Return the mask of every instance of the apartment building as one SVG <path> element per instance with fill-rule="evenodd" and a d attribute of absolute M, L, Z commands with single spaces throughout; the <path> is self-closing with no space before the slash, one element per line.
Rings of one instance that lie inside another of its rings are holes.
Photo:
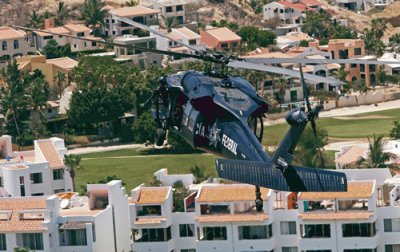
<path fill-rule="evenodd" d="M 130 251 L 129 213 L 127 197 L 120 181 L 112 181 L 107 184 L 92 184 L 87 186 L 88 196 L 79 196 L 75 193 L 69 192 L 56 194 L 46 198 L 42 196 L 18 198 L 0 198 L 0 215 L 1 219 L 0 232 L 0 250 L 12 252 L 17 247 L 27 248 L 33 251 L 60 251 L 64 252 L 71 251 Z"/>
<path fill-rule="evenodd" d="M 10 196 L 14 197 L 50 195 L 60 192 L 72 191 L 72 180 L 68 171 L 65 170 L 65 166 L 63 162 L 63 158 L 67 151 L 64 144 L 64 140 L 59 138 L 53 138 L 34 141 L 34 149 L 30 151 L 13 151 L 12 148 L 11 136 L 4 135 L 0 137 L 0 151 L 1 155 L 0 164 L 0 194 L 4 197 Z"/>
<path fill-rule="evenodd" d="M 55 40 L 61 47 L 67 44 L 71 44 L 71 52 L 77 52 L 84 51 L 95 50 L 99 49 L 98 43 L 94 41 L 92 42 L 86 41 L 79 39 L 70 38 L 62 35 L 68 35 L 95 40 L 99 41 L 102 38 L 95 37 L 91 34 L 92 30 L 86 26 L 82 24 L 67 24 L 61 27 L 54 27 L 54 21 L 48 21 L 48 19 L 45 23 L 45 30 L 51 32 L 61 34 L 61 35 L 55 35 L 43 32 L 38 31 L 34 31 L 33 36 L 35 37 L 38 50 L 42 50 L 45 45 L 51 40 Z"/>
<path fill-rule="evenodd" d="M 26 34 L 24 31 L 14 29 L 10 27 L 4 26 L 0 26 L 0 68 L 5 67 L 9 61 L 15 58 L 28 55 L 32 55 L 36 54 L 35 43 L 34 39 Z"/>
<path fill-rule="evenodd" d="M 140 6 L 117 8 L 109 8 L 108 15 L 105 19 L 104 31 L 103 31 L 106 36 L 110 36 L 114 37 L 119 36 L 130 34 L 136 35 L 140 35 L 143 31 L 136 27 L 121 21 L 117 19 L 118 17 L 123 18 L 127 18 L 136 22 L 149 26 L 154 25 L 158 25 L 159 22 L 158 17 L 160 11 L 142 6 L 138 5 Z"/>
<path fill-rule="evenodd" d="M 214 49 L 218 51 L 233 49 L 235 49 L 239 47 L 241 41 L 241 37 L 236 34 L 229 29 L 225 27 L 216 28 L 212 27 L 201 31 L 200 34 L 201 38 L 201 42 L 207 46 L 209 48 Z"/>
<path fill-rule="evenodd" d="M 135 65 L 139 66 L 142 69 L 146 69 L 152 65 L 156 65 L 160 66 L 163 57 L 162 55 L 148 52 L 144 52 L 139 50 L 135 50 L 131 48 L 120 47 L 118 46 L 114 46 L 114 51 L 116 56 L 115 60 L 120 61 L 130 62 Z M 123 35 L 114 39 L 114 42 L 119 44 L 136 46 L 144 48 L 156 49 L 156 37 L 152 35 L 143 37 L 139 37 L 134 35 Z"/>
<path fill-rule="evenodd" d="M 143 4 L 150 8 L 156 10 L 160 10 L 160 14 L 164 20 L 168 19 L 169 18 L 174 18 L 176 23 L 179 24 L 184 24 L 186 21 L 186 9 L 185 11 L 186 5 L 191 1 L 183 0 L 146 0 Z"/>
<path fill-rule="evenodd" d="M 290 0 L 286 1 L 272 2 L 263 6 L 263 16 L 265 20 L 277 19 L 286 24 L 301 24 L 305 16 L 306 11 L 314 11 L 320 9 L 322 3 L 316 0 Z"/>

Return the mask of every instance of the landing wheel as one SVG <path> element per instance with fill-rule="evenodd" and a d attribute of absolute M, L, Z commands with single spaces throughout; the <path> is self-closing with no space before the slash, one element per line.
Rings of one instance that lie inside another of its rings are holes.
<path fill-rule="evenodd" d="M 263 210 L 263 201 L 261 197 L 261 194 L 259 186 L 256 186 L 256 201 L 255 199 L 256 209 L 259 213 L 260 212 Z"/>
<path fill-rule="evenodd" d="M 164 142 L 166 134 L 164 129 L 160 128 L 157 128 L 155 135 L 155 144 L 158 146 L 162 146 Z"/>

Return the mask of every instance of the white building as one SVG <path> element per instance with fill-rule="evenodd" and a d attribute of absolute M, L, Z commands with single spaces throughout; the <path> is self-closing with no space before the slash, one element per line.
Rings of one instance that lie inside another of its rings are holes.
<path fill-rule="evenodd" d="M 161 65 L 162 55 L 149 52 L 146 52 L 129 48 L 114 46 L 114 51 L 116 56 L 115 60 L 120 61 L 131 61 L 134 65 L 138 65 L 142 69 L 146 69 L 152 65 Z M 156 37 L 152 35 L 143 37 L 140 37 L 132 35 L 123 35 L 114 39 L 114 43 L 136 46 L 144 48 L 156 49 Z"/>
<path fill-rule="evenodd" d="M 398 61 L 399 63 L 399 64 L 388 64 L 384 65 L 385 67 L 386 73 L 389 75 L 398 75 L 400 72 L 400 56 L 396 53 L 385 52 L 381 57 L 376 60 L 381 61 L 389 61 L 394 62 Z"/>
<path fill-rule="evenodd" d="M 265 20 L 277 19 L 282 22 L 286 24 L 301 24 L 305 16 L 306 11 L 313 11 L 318 9 L 323 4 L 316 0 L 289 0 L 287 1 L 272 2 L 263 6 L 263 16 Z"/>
<path fill-rule="evenodd" d="M 71 52 L 75 52 L 95 50 L 99 49 L 97 42 L 84 41 L 80 39 L 69 38 L 62 35 L 55 35 L 43 32 L 35 31 L 34 30 L 33 35 L 36 39 L 37 49 L 42 50 L 49 40 L 55 40 L 61 47 L 67 44 L 71 44 Z M 61 27 L 54 27 L 51 23 L 47 22 L 45 23 L 50 25 L 45 30 L 50 32 L 68 35 L 99 41 L 102 38 L 95 37 L 91 34 L 92 30 L 86 26 L 82 24 L 67 24 Z"/>
<path fill-rule="evenodd" d="M 118 17 L 127 18 L 139 23 L 150 26 L 151 25 L 158 25 L 158 15 L 161 11 L 152 9 L 142 6 L 133 6 L 135 7 L 112 8 L 111 6 L 108 12 L 108 16 L 105 18 L 104 33 L 107 36 L 112 36 L 112 37 L 125 35 L 130 34 L 136 35 L 140 35 L 141 30 L 136 27 L 116 19 Z"/>
<path fill-rule="evenodd" d="M 30 196 L 51 195 L 55 193 L 68 191 L 72 191 L 72 180 L 67 170 L 66 172 L 63 160 L 64 156 L 67 152 L 63 140 L 59 138 L 53 138 L 42 140 L 38 140 L 34 141 L 34 150 L 30 151 L 13 152 L 12 147 L 11 136 L 4 135 L 0 137 L 0 150 L 1 154 L 0 165 L 0 194 L 4 197 L 11 196 L 15 197 L 20 196 Z"/>
<path fill-rule="evenodd" d="M 87 186 L 88 197 L 81 197 L 74 193 L 61 193 L 48 197 L 0 198 L 0 215 L 1 219 L 0 232 L 0 250 L 12 252 L 15 247 L 24 247 L 34 251 L 53 251 L 68 252 L 78 251 L 82 252 L 99 251 L 130 251 L 129 210 L 127 197 L 120 181 L 112 181 L 107 184 L 95 184 Z"/>
<path fill-rule="evenodd" d="M 156 10 L 160 10 L 160 14 L 165 21 L 168 18 L 174 18 L 177 24 L 184 24 L 186 21 L 186 9 L 185 11 L 186 5 L 190 2 L 194 2 L 196 1 L 178 0 L 145 0 L 143 4 L 151 8 Z"/>
<path fill-rule="evenodd" d="M 0 68 L 5 67 L 9 61 L 17 57 L 36 54 L 35 46 L 35 42 L 33 38 L 28 36 L 24 31 L 14 29 L 10 27 L 4 26 L 0 26 Z"/>

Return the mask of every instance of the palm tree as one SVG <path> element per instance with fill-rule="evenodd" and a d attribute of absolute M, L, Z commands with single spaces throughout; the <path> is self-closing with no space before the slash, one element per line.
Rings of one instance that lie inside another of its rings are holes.
<path fill-rule="evenodd" d="M 35 11 L 32 11 L 32 12 L 29 17 L 29 20 L 27 26 L 38 29 L 43 27 L 44 25 L 43 20 L 43 16 L 42 16 Z"/>
<path fill-rule="evenodd" d="M 384 33 L 387 28 L 387 23 L 385 19 L 382 18 L 372 19 L 372 29 L 374 36 L 375 34 L 376 39 L 380 40 L 382 37 Z"/>
<path fill-rule="evenodd" d="M 138 0 L 128 0 L 130 1 L 126 1 L 124 5 L 125 6 L 131 7 L 136 6 L 140 3 L 139 2 Z"/>
<path fill-rule="evenodd" d="M 95 28 L 99 25 L 104 25 L 104 19 L 107 13 L 107 10 L 102 9 L 105 5 L 105 3 L 100 0 L 85 0 L 85 1 L 82 6 L 82 11 L 81 16 L 84 21 L 85 19 L 85 24 L 91 28 Z"/>
<path fill-rule="evenodd" d="M 80 164 L 81 160 L 81 156 L 72 154 L 68 155 L 64 155 L 65 170 L 69 172 L 72 180 L 73 186 L 73 191 L 75 191 L 75 172 L 77 169 L 81 169 L 82 167 Z"/>
<path fill-rule="evenodd" d="M 286 93 L 286 91 L 289 87 L 288 82 L 289 81 L 283 78 L 279 78 L 278 81 L 273 84 L 274 85 L 274 89 L 276 89 L 278 90 L 279 98 L 280 101 L 279 102 L 280 104 L 285 101 L 284 100 Z"/>
<path fill-rule="evenodd" d="M 43 79 L 36 79 L 30 83 L 29 89 L 29 93 L 27 96 L 29 100 L 29 103 L 32 108 L 33 113 L 32 118 L 33 123 L 37 125 L 42 121 L 46 119 L 41 109 L 47 107 L 47 101 L 49 92 L 48 83 Z"/>
<path fill-rule="evenodd" d="M 384 153 L 383 150 L 383 140 L 382 142 L 383 135 L 377 136 L 374 133 L 373 138 L 373 140 L 372 144 L 370 140 L 368 137 L 369 145 L 369 155 L 367 159 L 361 157 L 357 162 L 356 165 L 359 166 L 367 168 L 384 168 L 388 166 L 384 163 L 390 159 L 390 155 L 388 153 Z"/>
<path fill-rule="evenodd" d="M 55 79 L 57 83 L 60 98 L 61 98 L 62 90 L 62 85 L 66 78 L 66 75 L 63 73 L 59 71 L 58 70 L 55 76 Z"/>
<path fill-rule="evenodd" d="M 333 72 L 333 76 L 337 79 L 341 81 L 345 82 L 348 75 L 349 75 L 349 71 L 345 70 L 345 67 L 343 66 L 342 65 L 339 69 Z"/>
<path fill-rule="evenodd" d="M 55 7 L 55 11 L 56 21 L 58 26 L 63 25 L 65 20 L 68 16 L 69 15 L 69 11 L 64 2 L 59 2 L 57 6 Z"/>
<path fill-rule="evenodd" d="M 385 68 L 385 66 L 384 65 L 380 65 L 377 73 L 377 80 L 378 80 L 380 85 L 385 86 L 385 82 L 387 81 L 387 74 Z"/>
<path fill-rule="evenodd" d="M 176 23 L 176 18 L 174 17 L 168 17 L 164 19 L 165 23 L 165 26 L 168 30 L 168 32 L 171 32 L 171 29 L 175 27 L 177 22 Z"/>

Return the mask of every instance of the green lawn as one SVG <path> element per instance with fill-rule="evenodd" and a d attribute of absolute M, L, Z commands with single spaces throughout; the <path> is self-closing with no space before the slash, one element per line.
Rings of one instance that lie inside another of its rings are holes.
<path fill-rule="evenodd" d="M 141 153 L 139 149 L 132 149 L 128 150 L 121 150 L 82 155 L 82 162 L 83 168 L 76 171 L 76 188 L 79 192 L 82 185 L 86 185 L 87 181 L 97 181 L 107 176 L 115 175 L 124 181 L 127 192 L 134 188 L 142 183 L 149 184 L 153 177 L 153 173 L 162 168 L 168 168 L 169 174 L 175 174 L 190 173 L 190 167 L 197 165 L 205 169 L 205 174 L 216 176 L 215 165 L 216 156 L 207 154 L 186 154 L 148 155 L 136 156 Z M 120 156 L 124 158 L 115 158 Z"/>
<path fill-rule="evenodd" d="M 345 117 L 351 119 L 323 118 L 317 120 L 317 127 L 320 126 L 324 128 L 328 131 L 328 136 L 332 138 L 361 138 L 372 137 L 374 133 L 379 135 L 382 134 L 387 136 L 389 131 L 393 126 L 393 120 L 400 120 L 400 109 L 389 110 L 376 112 L 366 113 Z M 263 144 L 269 146 L 278 144 L 288 129 L 288 125 L 285 123 L 265 127 L 264 134 Z M 363 118 L 367 116 L 372 117 L 376 116 L 379 117 L 387 117 L 385 118 Z"/>

